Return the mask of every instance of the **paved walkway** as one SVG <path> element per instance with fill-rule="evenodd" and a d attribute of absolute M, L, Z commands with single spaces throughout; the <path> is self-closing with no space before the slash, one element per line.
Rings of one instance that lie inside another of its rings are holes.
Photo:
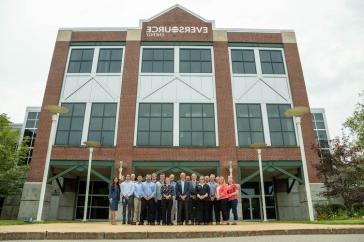
<path fill-rule="evenodd" d="M 269 235 L 283 235 L 306 234 L 364 234 L 364 225 L 333 225 L 311 224 L 285 223 L 242 223 L 235 225 L 181 226 L 151 226 L 113 225 L 103 222 L 91 222 L 89 223 L 61 223 L 39 224 L 0 226 L 0 240 L 19 239 L 31 239 L 35 240 L 42 239 L 133 239 L 188 238 L 225 237 Z"/>

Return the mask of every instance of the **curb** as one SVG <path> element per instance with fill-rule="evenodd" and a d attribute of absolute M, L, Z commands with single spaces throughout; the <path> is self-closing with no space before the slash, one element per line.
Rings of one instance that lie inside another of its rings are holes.
<path fill-rule="evenodd" d="M 107 239 L 111 240 L 116 239 L 164 239 L 187 238 L 206 238 L 229 237 L 257 236 L 274 235 L 303 235 L 326 234 L 364 234 L 364 228 L 328 228 L 326 229 L 301 229 L 279 230 L 268 230 L 246 231 L 236 231 L 208 232 L 204 231 L 184 232 L 47 232 L 49 231 L 41 232 L 0 232 L 0 240 L 59 240 L 92 239 Z"/>

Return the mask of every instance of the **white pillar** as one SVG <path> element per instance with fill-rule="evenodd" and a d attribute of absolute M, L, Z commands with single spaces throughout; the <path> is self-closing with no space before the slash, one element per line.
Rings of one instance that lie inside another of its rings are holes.
<path fill-rule="evenodd" d="M 123 161 L 119 161 L 119 180 L 123 179 L 122 178 L 123 163 Z"/>
<path fill-rule="evenodd" d="M 93 147 L 90 147 L 89 150 L 89 155 L 88 170 L 87 174 L 86 191 L 85 197 L 84 210 L 83 221 L 85 222 L 87 219 L 87 211 L 88 203 L 89 191 L 90 181 L 91 169 L 92 157 L 93 151 Z"/>
<path fill-rule="evenodd" d="M 231 178 L 233 174 L 232 161 L 229 161 L 229 172 Z"/>
<path fill-rule="evenodd" d="M 301 117 L 295 117 L 297 126 L 298 128 L 298 136 L 299 140 L 301 157 L 302 161 L 303 169 L 303 173 L 304 177 L 306 194 L 307 198 L 307 201 L 309 216 L 310 221 L 314 221 L 313 207 L 312 202 L 311 192 L 310 187 L 309 180 L 308 176 L 309 176 L 307 167 L 307 163 L 305 154 L 304 145 L 302 134 L 301 123 Z"/>
<path fill-rule="evenodd" d="M 263 210 L 263 217 L 264 221 L 267 221 L 266 207 L 265 196 L 264 184 L 263 171 L 262 164 L 261 153 L 261 149 L 257 149 L 258 154 L 259 166 L 260 179 L 261 191 L 262 202 Z"/>
<path fill-rule="evenodd" d="M 41 186 L 40 197 L 38 207 L 37 216 L 36 220 L 39 221 L 43 220 L 42 219 L 42 213 L 43 209 L 44 201 L 46 186 L 48 178 L 48 175 L 50 160 L 52 148 L 55 136 L 56 126 L 58 115 L 59 114 L 53 114 L 52 117 L 52 121 L 49 139 L 48 143 L 48 147 L 46 157 L 44 170 L 42 182 Z"/>

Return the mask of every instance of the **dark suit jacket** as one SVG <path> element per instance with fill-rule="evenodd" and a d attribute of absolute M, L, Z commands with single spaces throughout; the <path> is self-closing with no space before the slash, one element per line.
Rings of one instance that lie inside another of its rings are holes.
<path fill-rule="evenodd" d="M 184 189 L 182 192 L 182 185 L 181 181 L 177 181 L 176 188 L 176 196 L 177 200 L 180 200 L 180 195 L 187 195 L 186 198 L 187 199 L 188 199 L 191 191 L 191 186 L 190 182 L 185 181 L 184 184 Z"/>

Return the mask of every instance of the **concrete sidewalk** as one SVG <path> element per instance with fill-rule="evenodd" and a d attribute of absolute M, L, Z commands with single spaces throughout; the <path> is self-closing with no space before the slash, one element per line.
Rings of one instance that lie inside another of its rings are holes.
<path fill-rule="evenodd" d="M 190 238 L 225 237 L 250 236 L 267 235 L 283 235 L 306 234 L 364 234 L 364 225 L 333 225 L 311 224 L 285 223 L 240 223 L 237 225 L 179 226 L 151 226 L 113 225 L 103 222 L 95 222 L 83 223 L 61 223 L 39 224 L 20 225 L 0 226 L 0 240 L 23 240 L 68 239 L 133 239 Z"/>

